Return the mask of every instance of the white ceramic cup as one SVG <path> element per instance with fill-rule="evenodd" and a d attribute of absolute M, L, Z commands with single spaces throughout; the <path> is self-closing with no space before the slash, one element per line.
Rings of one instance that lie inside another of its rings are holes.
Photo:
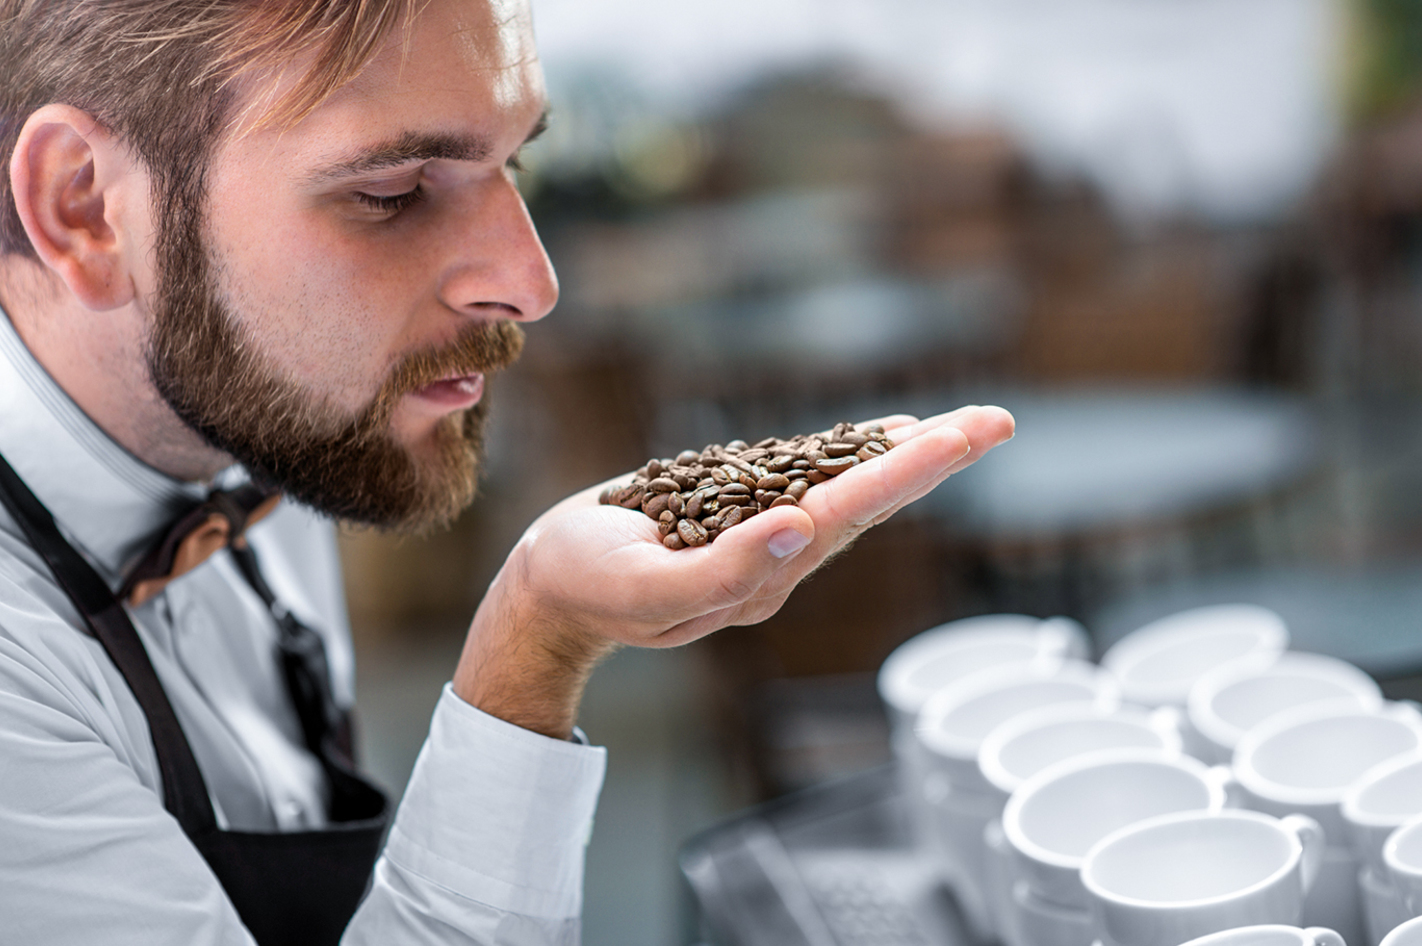
<path fill-rule="evenodd" d="M 1012 852 L 1013 883 L 1025 883 L 1039 899 L 1070 909 L 1084 910 L 1088 901 L 1079 873 L 1087 850 L 1103 837 L 1124 826 L 1160 814 L 1185 811 L 1219 811 L 1228 801 L 1228 772 L 1222 768 L 1210 769 L 1195 759 L 1158 750 L 1122 749 L 1103 751 L 1052 765 L 1026 781 L 1011 797 L 1002 815 L 1003 831 Z"/>
<path fill-rule="evenodd" d="M 983 830 L 1001 810 L 1002 801 L 983 779 L 976 760 L 982 740 L 998 725 L 1020 713 L 1046 706 L 1082 703 L 1113 707 L 1120 699 L 1113 680 L 1094 665 L 1069 658 L 1052 667 L 1010 667 L 981 672 L 957 686 L 939 692 L 923 707 L 917 732 L 924 768 L 924 795 L 930 807 L 930 827 L 936 839 L 944 877 L 956 892 L 967 918 L 977 932 L 992 933 L 992 923 L 984 880 Z"/>
<path fill-rule="evenodd" d="M 1181 946 L 1345 946 L 1344 940 L 1336 931 L 1319 927 L 1305 929 L 1295 926 L 1264 924 L 1236 928 L 1214 933 L 1191 940 Z"/>
<path fill-rule="evenodd" d="M 1388 877 L 1399 894 L 1409 916 L 1414 917 L 1422 915 L 1422 816 L 1408 821 L 1390 834 L 1383 848 L 1383 857 Z"/>
<path fill-rule="evenodd" d="M 1101 665 L 1117 677 L 1125 700 L 1150 707 L 1166 705 L 1183 706 L 1194 683 L 1209 672 L 1239 659 L 1281 654 L 1288 647 L 1289 637 L 1284 621 L 1273 611 L 1250 604 L 1226 604 L 1189 610 L 1152 622 L 1120 639 L 1104 653 Z"/>
<path fill-rule="evenodd" d="M 1012 902 L 1012 873 L 1010 849 L 1002 832 L 1000 816 L 1011 794 L 1030 777 L 1053 764 L 1106 750 L 1130 748 L 1153 749 L 1179 755 L 1181 743 L 1174 715 L 1125 705 L 1112 707 L 1088 703 L 1069 703 L 1044 707 L 1015 716 L 993 729 L 979 747 L 978 766 L 996 801 L 996 810 L 983 835 L 986 861 L 983 874 L 986 906 L 999 937 L 1011 944 Z"/>
<path fill-rule="evenodd" d="M 1003 802 L 1030 777 L 1051 765 L 1102 750 L 1130 748 L 1155 749 L 1176 753 L 1181 752 L 1181 741 L 1174 716 L 1129 705 L 1110 706 L 1091 703 L 1046 706 L 1014 716 L 992 730 L 981 743 L 978 755 L 978 767 L 987 785 L 998 793 Z"/>
<path fill-rule="evenodd" d="M 896 648 L 880 667 L 876 686 L 895 730 L 910 734 L 924 705 L 935 693 L 979 671 L 1014 665 L 1052 665 L 1068 658 L 1084 659 L 1090 652 L 1089 637 L 1079 623 L 1063 617 L 1043 619 L 1018 614 L 990 614 L 949 622 L 917 635 Z"/>
<path fill-rule="evenodd" d="M 1422 815 L 1422 750 L 1400 756 L 1372 768 L 1345 793 L 1340 807 L 1353 851 L 1361 866 L 1359 883 L 1366 934 L 1370 946 L 1375 946 L 1389 930 L 1411 915 L 1391 881 L 1383 856 L 1383 847 L 1392 832 L 1411 819 Z"/>
<path fill-rule="evenodd" d="M 1350 833 L 1342 813 L 1342 799 L 1351 787 L 1378 765 L 1422 747 L 1422 718 L 1410 704 L 1388 703 L 1371 710 L 1331 701 L 1297 707 L 1276 715 L 1247 732 L 1236 747 L 1233 767 L 1246 807 L 1279 816 L 1293 812 L 1304 813 L 1321 824 L 1330 844 L 1320 881 L 1313 889 L 1304 912 L 1304 922 L 1337 930 L 1349 943 L 1362 943 L 1367 936 L 1357 877 L 1361 865 L 1350 843 Z"/>
<path fill-rule="evenodd" d="M 1407 920 L 1389 932 L 1382 940 L 1382 946 L 1422 946 L 1422 917 Z"/>
<path fill-rule="evenodd" d="M 1086 909 L 1068 907 L 1042 900 L 1024 883 L 1017 883 L 1010 893 L 1007 934 L 1000 938 L 1009 946 L 1090 946 L 1095 936 L 1090 913 Z"/>
<path fill-rule="evenodd" d="M 1159 816 L 1122 828 L 1098 842 L 1086 855 L 1080 874 L 1089 895 L 1094 929 L 1104 946 L 1177 946 L 1192 939 L 1236 927 L 1265 924 L 1299 925 L 1306 893 L 1316 880 L 1326 842 L 1320 826 L 1305 815 L 1291 815 L 1281 820 L 1253 811 L 1226 810 L 1214 812 L 1185 812 Z"/>
<path fill-rule="evenodd" d="M 1387 934 L 1412 916 L 1386 870 L 1378 871 L 1365 864 L 1359 869 L 1358 882 L 1364 920 L 1366 943 L 1370 946 L 1377 946 Z"/>
<path fill-rule="evenodd" d="M 1187 719 L 1210 755 L 1209 761 L 1228 763 L 1243 734 L 1275 715 L 1298 706 L 1330 700 L 1345 700 L 1365 709 L 1377 708 L 1383 702 L 1378 684 L 1362 670 L 1336 658 L 1307 653 L 1287 652 L 1275 658 L 1238 661 L 1205 674 L 1191 688 L 1187 702 Z"/>

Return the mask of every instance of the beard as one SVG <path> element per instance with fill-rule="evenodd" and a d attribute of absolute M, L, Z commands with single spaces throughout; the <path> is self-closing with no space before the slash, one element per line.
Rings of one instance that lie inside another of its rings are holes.
<path fill-rule="evenodd" d="M 397 441 L 391 430 L 391 418 L 401 398 L 429 384 L 456 376 L 493 372 L 514 362 L 522 349 L 523 331 L 510 320 L 469 323 L 452 342 L 405 355 L 392 369 L 373 399 L 353 417 L 284 375 L 225 305 L 216 277 L 218 269 L 206 240 L 201 209 L 188 202 L 170 202 L 158 235 L 159 279 L 147 342 L 147 367 L 154 386 L 176 415 L 208 443 L 240 461 L 258 485 L 273 489 L 332 517 L 394 531 L 421 533 L 449 524 L 476 496 L 487 400 L 439 419 L 431 440 L 418 453 Z"/>

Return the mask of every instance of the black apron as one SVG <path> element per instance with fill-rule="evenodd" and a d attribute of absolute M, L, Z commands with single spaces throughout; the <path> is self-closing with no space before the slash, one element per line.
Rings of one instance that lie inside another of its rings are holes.
<path fill-rule="evenodd" d="M 0 455 L 0 500 L 53 572 L 57 580 L 124 677 L 147 717 L 162 778 L 164 804 L 211 867 L 241 918 L 260 946 L 335 946 L 366 890 L 389 818 L 389 803 L 382 791 L 360 777 L 352 764 L 348 720 L 332 701 L 324 648 L 320 636 L 279 605 L 260 574 L 254 552 L 242 542 L 229 549 L 248 582 L 271 610 L 280 632 L 279 659 L 308 747 L 320 761 L 330 786 L 329 827 L 323 830 L 273 833 L 225 831 L 218 828 L 209 793 L 187 740 L 134 627 L 120 601 L 88 562 L 64 540 L 51 515 Z"/>

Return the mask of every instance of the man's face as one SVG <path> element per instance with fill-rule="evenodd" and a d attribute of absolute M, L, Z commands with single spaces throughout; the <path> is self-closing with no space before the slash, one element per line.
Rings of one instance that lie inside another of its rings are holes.
<path fill-rule="evenodd" d="M 484 374 L 515 359 L 522 339 L 516 322 L 540 319 L 556 302 L 557 283 L 513 182 L 510 162 L 540 123 L 546 105 L 526 0 L 433 0 L 424 9 L 402 54 L 403 33 L 397 29 L 370 68 L 292 128 L 266 130 L 222 142 L 212 158 L 204 208 L 159 207 L 160 249 L 153 285 L 138 288 L 153 301 L 149 361 L 155 384 L 182 417 L 216 444 L 297 498 L 339 516 L 391 526 L 417 527 L 448 519 L 473 497 Z"/>

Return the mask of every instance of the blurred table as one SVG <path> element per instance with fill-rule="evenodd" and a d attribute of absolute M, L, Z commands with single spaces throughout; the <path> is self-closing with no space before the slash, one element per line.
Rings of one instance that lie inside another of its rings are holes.
<path fill-rule="evenodd" d="M 1318 429 L 1305 403 L 1287 397 L 1244 390 L 1121 388 L 1017 394 L 1003 392 L 995 402 L 1014 412 L 1018 436 L 932 494 L 928 506 L 959 530 L 1000 539 L 1042 537 L 1094 532 L 1147 523 L 1177 520 L 1271 493 L 1299 479 L 1315 465 L 1318 455 Z"/>

